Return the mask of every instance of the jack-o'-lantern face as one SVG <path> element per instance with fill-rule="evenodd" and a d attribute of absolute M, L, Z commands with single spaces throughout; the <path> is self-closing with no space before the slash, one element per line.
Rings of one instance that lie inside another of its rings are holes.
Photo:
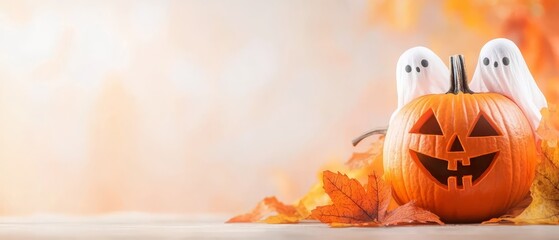
<path fill-rule="evenodd" d="M 458 128 L 459 132 L 454 132 L 456 129 L 445 129 L 443 130 L 432 109 L 430 109 L 422 115 L 410 131 L 410 133 L 440 136 L 449 135 L 443 141 L 448 159 L 443 159 L 428 155 L 416 149 L 410 148 L 410 154 L 412 158 L 418 166 L 422 167 L 423 171 L 435 181 L 443 188 L 448 188 L 449 184 L 454 184 L 454 187 L 459 189 L 463 188 L 464 184 L 471 186 L 480 182 L 486 174 L 493 166 L 495 161 L 498 156 L 499 150 L 493 146 L 489 145 L 484 145 L 480 146 L 475 142 L 481 138 L 493 138 L 502 136 L 501 132 L 498 128 L 486 114 L 480 111 L 477 117 L 474 119 L 473 124 L 463 123 L 469 126 L 467 131 L 462 131 L 468 128 Z M 468 154 L 476 148 L 477 155 Z M 459 139 L 467 139 L 470 141 L 464 141 Z"/>
<path fill-rule="evenodd" d="M 538 160 L 534 136 L 528 120 L 519 107 L 507 97 L 494 93 L 473 93 L 467 88 L 462 60 L 462 73 L 451 70 L 452 88 L 446 93 L 426 95 L 415 99 L 401 108 L 390 123 L 385 139 L 383 152 L 384 178 L 391 183 L 393 198 L 401 205 L 414 200 L 417 205 L 436 214 L 448 222 L 478 222 L 499 216 L 522 200 L 527 196 L 535 174 L 535 167 Z M 453 62 L 452 68 L 458 63 Z"/>

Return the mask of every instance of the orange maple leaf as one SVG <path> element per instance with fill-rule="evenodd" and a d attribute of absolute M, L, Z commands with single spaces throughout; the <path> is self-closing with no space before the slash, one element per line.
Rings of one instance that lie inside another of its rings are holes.
<path fill-rule="evenodd" d="M 374 173 L 369 176 L 366 188 L 361 185 L 356 179 L 350 179 L 347 175 L 328 171 L 323 172 L 324 189 L 331 199 L 334 204 L 318 207 L 311 212 L 312 217 L 322 222 L 327 223 L 337 227 L 344 226 L 381 226 L 424 223 L 434 223 L 443 224 L 437 215 L 416 206 L 414 202 L 410 202 L 390 211 L 387 210 L 391 200 L 391 190 L 389 186 L 385 184 L 383 180 Z"/>

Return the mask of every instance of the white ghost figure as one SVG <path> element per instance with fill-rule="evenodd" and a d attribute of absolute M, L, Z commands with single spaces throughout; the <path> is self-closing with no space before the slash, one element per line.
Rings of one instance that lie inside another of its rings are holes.
<path fill-rule="evenodd" d="M 537 85 L 529 70 L 527 65 L 518 47 L 510 40 L 502 38 L 498 38 L 490 41 L 483 46 L 480 53 L 478 63 L 474 73 L 470 87 L 475 92 L 490 92 L 499 93 L 506 96 L 515 102 L 520 108 L 529 121 L 533 130 L 537 129 L 542 117 L 540 112 L 541 108 L 547 107 L 547 102 L 543 94 Z"/>
<path fill-rule="evenodd" d="M 419 46 L 419 47 L 410 48 L 401 55 L 397 63 L 396 73 L 398 102 L 397 110 L 391 116 L 390 122 L 404 105 L 421 96 L 429 94 L 442 94 L 448 91 L 450 87 L 450 79 L 449 70 L 443 62 L 434 52 L 427 48 Z"/>

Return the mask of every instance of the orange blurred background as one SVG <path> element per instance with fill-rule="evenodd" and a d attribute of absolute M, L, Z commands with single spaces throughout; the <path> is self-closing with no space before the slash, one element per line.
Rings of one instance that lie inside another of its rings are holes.
<path fill-rule="evenodd" d="M 315 180 L 318 169 L 328 162 L 343 162 L 354 150 L 350 143 L 353 138 L 372 128 L 385 126 L 396 104 L 395 67 L 399 55 L 408 48 L 419 45 L 431 48 L 446 62 L 450 54 L 464 53 L 470 77 L 476 64 L 479 51 L 485 42 L 495 37 L 508 37 L 519 45 L 539 85 L 553 104 L 559 99 L 559 3 L 550 0 L 512 1 L 431 1 L 427 0 L 365 1 L 270 1 L 246 0 L 224 1 L 51 1 L 0 1 L 0 215 L 23 215 L 41 213 L 84 214 L 129 211 L 189 214 L 215 213 L 222 214 L 238 213 L 249 209 L 265 195 L 276 195 L 290 203 L 304 194 Z"/>

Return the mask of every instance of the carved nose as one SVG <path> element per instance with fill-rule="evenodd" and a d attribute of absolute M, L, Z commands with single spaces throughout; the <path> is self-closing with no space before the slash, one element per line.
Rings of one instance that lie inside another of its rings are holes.
<path fill-rule="evenodd" d="M 457 135 L 456 135 L 453 140 L 449 151 L 452 152 L 463 152 L 464 150 L 460 140 L 459 139 Z"/>

